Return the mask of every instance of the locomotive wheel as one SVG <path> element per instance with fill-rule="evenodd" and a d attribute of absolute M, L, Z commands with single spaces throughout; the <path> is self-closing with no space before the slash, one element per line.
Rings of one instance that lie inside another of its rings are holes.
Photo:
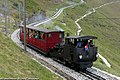
<path fill-rule="evenodd" d="M 87 68 L 80 68 L 80 71 L 85 72 Z"/>
<path fill-rule="evenodd" d="M 53 49 L 50 49 L 49 54 L 48 52 L 48 56 L 52 58 L 53 56 Z"/>
<path fill-rule="evenodd" d="M 77 71 L 84 71 L 82 72 L 86 71 L 87 68 L 80 68 L 80 65 L 76 64 L 74 64 L 74 70 Z"/>
<path fill-rule="evenodd" d="M 74 65 L 74 70 L 76 71 L 80 71 L 80 69 L 79 65 L 75 64 Z"/>
<path fill-rule="evenodd" d="M 47 52 L 46 57 L 51 57 L 49 52 L 48 54 Z"/>
<path fill-rule="evenodd" d="M 68 67 L 70 67 L 70 63 L 67 61 L 65 61 L 65 65 Z"/>

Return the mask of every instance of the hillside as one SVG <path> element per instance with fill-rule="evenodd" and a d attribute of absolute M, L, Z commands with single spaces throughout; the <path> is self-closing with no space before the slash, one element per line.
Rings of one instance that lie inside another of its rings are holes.
<path fill-rule="evenodd" d="M 1 33 L 0 34 L 0 77 L 3 78 L 39 78 L 41 80 L 61 80 L 61 78 L 57 76 L 42 66 L 35 61 L 33 60 L 29 57 L 28 56 L 27 54 L 23 52 L 23 50 L 19 48 L 16 44 L 11 41 L 10 38 L 7 37 Z"/>
<path fill-rule="evenodd" d="M 100 59 L 96 62 L 95 62 L 94 66 L 99 68 L 101 69 L 117 75 L 120 76 L 120 70 L 119 72 L 120 66 L 119 68 L 120 64 L 119 62 L 120 58 L 119 56 L 120 50 L 120 37 L 119 39 L 120 33 L 120 26 L 119 21 L 120 21 L 119 17 L 120 17 L 119 11 L 120 3 L 115 3 L 108 6 L 103 7 L 99 9 L 94 13 L 83 19 L 79 21 L 80 26 L 82 27 L 82 31 L 81 35 L 94 35 L 98 37 L 98 39 L 96 41 L 96 45 L 97 45 L 99 49 L 99 53 L 103 55 L 109 62 L 112 66 L 111 68 L 106 67 L 102 61 Z M 75 23 L 75 19 L 76 20 L 94 8 L 106 3 L 113 1 L 111 0 L 86 0 L 86 4 L 85 4 L 71 8 L 65 10 L 62 15 L 55 20 L 54 25 L 57 25 L 63 28 L 66 32 L 70 32 L 72 34 L 70 35 L 75 35 L 76 30 L 77 32 L 77 27 Z"/>

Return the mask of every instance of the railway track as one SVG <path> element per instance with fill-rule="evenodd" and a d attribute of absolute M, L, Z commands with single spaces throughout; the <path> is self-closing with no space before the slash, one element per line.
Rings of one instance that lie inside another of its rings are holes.
<path fill-rule="evenodd" d="M 91 80 L 106 80 L 106 79 L 100 76 L 86 70 L 87 71 L 82 72 L 81 70 L 79 73 L 87 77 Z"/>

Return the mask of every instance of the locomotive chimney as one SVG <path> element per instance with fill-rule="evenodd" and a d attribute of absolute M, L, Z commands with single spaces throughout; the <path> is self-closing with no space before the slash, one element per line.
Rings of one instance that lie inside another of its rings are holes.
<path fill-rule="evenodd" d="M 66 33 L 67 38 L 69 36 L 71 35 L 68 33 Z"/>

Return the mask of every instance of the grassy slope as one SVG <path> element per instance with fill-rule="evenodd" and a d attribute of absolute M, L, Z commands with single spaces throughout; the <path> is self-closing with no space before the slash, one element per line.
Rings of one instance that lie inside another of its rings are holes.
<path fill-rule="evenodd" d="M 44 10 L 46 13 L 46 14 L 48 17 L 53 15 L 54 11 L 56 11 L 56 8 L 60 8 L 61 6 L 66 5 L 62 2 L 58 1 L 59 2 L 54 2 L 50 0 L 27 0 L 27 4 L 28 2 L 27 7 L 27 11 L 31 13 L 36 12 L 40 10 Z M 58 5 L 59 4 L 61 5 Z"/>
<path fill-rule="evenodd" d="M 82 31 L 82 35 L 94 35 L 98 37 L 98 40 L 96 40 L 96 45 L 98 46 L 99 50 L 100 53 L 109 61 L 112 66 L 110 69 L 105 66 L 103 62 L 99 59 L 98 60 L 94 65 L 95 66 L 99 68 L 109 72 L 117 75 L 120 76 L 120 65 L 119 61 L 120 59 L 119 55 L 120 51 L 120 37 L 119 39 L 120 33 L 120 25 L 119 23 L 120 19 L 110 19 L 107 17 L 116 17 L 120 16 L 119 11 L 119 7 L 118 9 L 120 3 L 117 3 L 110 6 L 102 8 L 95 13 L 94 13 L 88 17 L 80 21 L 79 22 L 79 23 L 83 30 Z M 92 8 L 110 1 L 111 0 L 94 0 L 92 1 L 90 0 L 86 2 L 88 3 L 74 8 L 70 8 L 64 11 L 62 15 L 58 18 L 56 20 L 54 24 L 57 25 L 61 26 L 66 32 L 70 32 L 73 36 L 74 35 L 77 28 L 77 27 L 74 22 L 76 19 L 83 15 Z M 65 22 L 66 24 L 66 26 L 65 26 L 60 22 Z M 64 14 L 65 13 L 67 14 Z M 104 19 L 101 19 L 102 18 Z M 116 21 L 118 22 L 115 22 Z"/>
<path fill-rule="evenodd" d="M 57 76 L 42 66 L 40 65 L 29 57 L 14 43 L 7 37 L 1 33 L 0 34 L 0 77 L 5 78 L 13 78 L 11 77 L 16 78 L 38 78 L 42 80 L 61 80 L 61 78 Z"/>

